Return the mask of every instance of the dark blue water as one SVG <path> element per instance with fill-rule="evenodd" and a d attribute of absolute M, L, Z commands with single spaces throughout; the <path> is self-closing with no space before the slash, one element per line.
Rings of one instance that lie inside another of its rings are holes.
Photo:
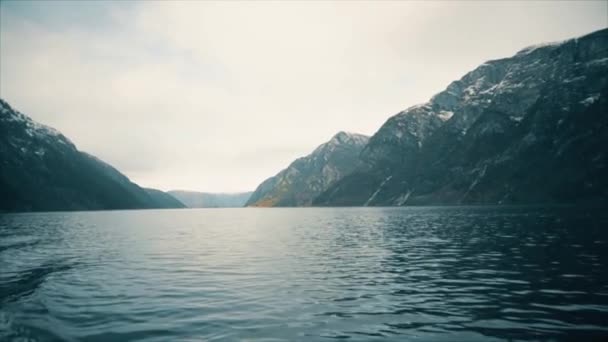
<path fill-rule="evenodd" d="M 281 340 L 328 341 L 333 339 L 409 341 L 577 340 L 582 341 L 602 340 L 608 336 L 608 213 L 598 210 L 575 208 L 460 208 L 294 209 L 221 209 L 15 214 L 0 214 L 0 341 L 118 341 Z"/>

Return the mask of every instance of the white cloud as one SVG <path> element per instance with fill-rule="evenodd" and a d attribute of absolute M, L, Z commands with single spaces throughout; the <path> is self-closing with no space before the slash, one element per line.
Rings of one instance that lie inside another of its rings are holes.
<path fill-rule="evenodd" d="M 57 127 L 81 148 L 106 160 L 143 185 L 167 189 L 178 188 L 209 191 L 249 190 L 287 165 L 293 159 L 307 153 L 340 129 L 371 134 L 391 115 L 408 106 L 423 101 L 472 68 L 488 59 L 509 56 L 526 45 L 583 34 L 606 26 L 606 2 L 477 3 L 429 2 L 149 2 L 126 6 L 110 2 L 103 27 L 86 24 L 86 20 L 61 26 L 4 9 L 0 15 L 0 96 L 39 121 Z M 77 12 L 82 3 L 67 8 Z"/>

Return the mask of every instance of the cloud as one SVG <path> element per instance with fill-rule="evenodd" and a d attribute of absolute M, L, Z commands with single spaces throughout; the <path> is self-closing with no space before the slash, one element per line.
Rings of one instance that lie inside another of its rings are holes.
<path fill-rule="evenodd" d="M 111 163 L 140 184 L 165 189 L 179 188 L 208 191 L 250 190 L 300 156 L 305 155 L 340 129 L 371 134 L 391 115 L 411 105 L 422 102 L 483 61 L 510 55 L 528 44 L 576 36 L 606 26 L 606 2 L 461 3 L 447 2 L 160 2 L 103 2 L 30 3 L 22 6 L 17 2 L 0 4 L 0 95 L 33 118 L 60 129 L 80 147 Z"/>

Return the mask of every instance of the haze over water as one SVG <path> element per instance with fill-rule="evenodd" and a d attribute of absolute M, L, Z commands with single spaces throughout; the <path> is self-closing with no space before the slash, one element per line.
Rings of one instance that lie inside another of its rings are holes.
<path fill-rule="evenodd" d="M 488 341 L 504 339 L 529 340 L 600 339 L 608 334 L 608 214 L 596 209 L 565 207 L 416 207 L 412 208 L 383 208 L 217 209 L 0 214 L 0 340 L 73 341 L 266 340 L 328 341 L 336 338 L 353 340 Z"/>

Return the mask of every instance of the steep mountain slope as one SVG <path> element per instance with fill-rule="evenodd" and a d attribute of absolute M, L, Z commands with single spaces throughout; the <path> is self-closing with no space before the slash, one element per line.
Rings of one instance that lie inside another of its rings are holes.
<path fill-rule="evenodd" d="M 315 205 L 389 205 L 478 203 L 483 204 L 506 203 L 572 202 L 606 200 L 608 196 L 606 144 L 608 140 L 608 108 L 607 104 L 608 78 L 608 28 L 576 39 L 530 47 L 522 50 L 512 57 L 487 62 L 472 71 L 424 104 L 411 107 L 389 119 L 372 138 L 361 154 L 361 162 L 357 170 L 335 184 L 314 200 Z"/>
<path fill-rule="evenodd" d="M 253 192 L 233 193 L 210 193 L 176 190 L 168 191 L 168 193 L 179 200 L 190 208 L 216 208 L 239 207 L 243 207 Z"/>
<path fill-rule="evenodd" d="M 8 103 L 0 99 L 0 211 L 42 211 L 65 210 L 114 209 L 158 208 L 168 207 L 165 203 L 160 203 L 118 171 L 111 166 L 88 154 L 78 151 L 73 143 L 59 132 L 51 128 L 37 123 L 23 114 L 11 108 Z"/>
<path fill-rule="evenodd" d="M 310 155 L 297 159 L 284 170 L 260 184 L 247 202 L 247 206 L 262 206 L 266 207 L 285 206 L 303 206 L 310 205 L 313 199 L 325 190 L 333 183 L 350 173 L 355 167 L 361 150 L 368 143 L 368 137 L 358 134 L 339 132 L 327 142 L 315 149 Z"/>

